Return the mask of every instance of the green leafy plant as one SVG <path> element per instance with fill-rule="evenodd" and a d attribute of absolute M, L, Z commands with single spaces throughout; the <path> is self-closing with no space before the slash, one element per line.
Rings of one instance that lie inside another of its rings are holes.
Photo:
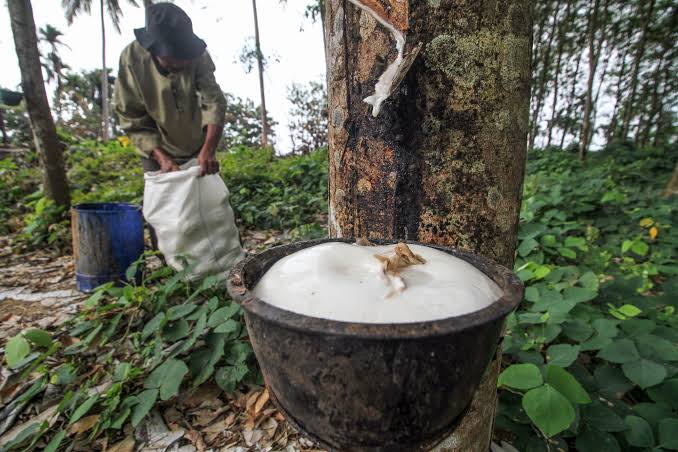
<path fill-rule="evenodd" d="M 144 274 L 141 285 L 131 284 L 118 288 L 111 283 L 101 286 L 85 301 L 81 313 L 53 335 L 38 329 L 29 330 L 10 339 L 5 348 L 4 360 L 8 368 L 23 378 L 30 377 L 35 381 L 20 397 L 20 403 L 28 403 L 44 392 L 48 384 L 54 386 L 61 397 L 50 422 L 44 421 L 28 425 L 5 449 L 32 448 L 39 444 L 45 445 L 46 450 L 53 450 L 75 440 L 77 436 L 63 433 L 88 416 L 97 415 L 97 425 L 88 433 L 91 440 L 102 434 L 113 439 L 127 423 L 137 426 L 156 404 L 173 399 L 182 388 L 196 387 L 212 379 L 224 390 L 233 391 L 243 381 L 262 383 L 244 327 L 242 313 L 238 305 L 221 295 L 224 291 L 216 277 L 208 277 L 196 284 L 184 283 L 186 270 L 177 274 L 165 266 L 153 272 Z M 129 267 L 128 274 L 135 275 L 142 260 Z"/>
<path fill-rule="evenodd" d="M 675 227 L 678 204 L 659 196 L 678 158 L 678 148 L 642 150 L 623 149 L 591 155 L 585 164 L 569 153 L 532 151 L 529 159 L 515 270 L 526 286 L 525 299 L 519 310 L 508 318 L 504 350 L 507 364 L 500 376 L 500 405 L 496 423 L 498 431 L 509 432 L 513 443 L 520 451 L 576 450 L 585 452 L 596 451 L 675 450 L 674 434 L 667 433 L 678 421 L 678 318 L 676 314 L 678 286 L 678 231 Z"/>

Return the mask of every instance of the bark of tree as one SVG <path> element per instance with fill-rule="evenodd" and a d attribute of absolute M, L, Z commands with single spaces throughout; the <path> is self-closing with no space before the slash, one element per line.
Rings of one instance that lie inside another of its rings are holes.
<path fill-rule="evenodd" d="M 547 135 L 547 148 L 551 145 L 555 120 L 557 113 L 558 98 L 560 71 L 565 42 L 565 33 L 564 31 L 567 25 L 572 19 L 570 12 L 571 10 L 572 2 L 568 1 L 564 15 L 564 19 L 560 24 L 558 31 L 558 38 L 556 64 L 554 75 L 553 101 L 551 107 L 551 117 L 548 124 Z"/>
<path fill-rule="evenodd" d="M 2 107 L 0 105 L 0 131 L 2 134 L 2 141 L 3 145 L 7 146 L 9 142 L 8 137 L 5 126 L 4 117 L 4 115 Z"/>
<path fill-rule="evenodd" d="M 598 17 L 598 13 L 600 0 L 592 0 L 592 7 L 589 14 L 589 20 L 587 33 L 589 66 L 587 82 L 587 88 L 586 92 L 584 114 L 581 137 L 579 145 L 579 156 L 581 160 L 585 160 L 588 149 L 589 141 L 589 135 L 591 127 L 591 117 L 593 93 L 593 82 L 595 78 L 599 54 L 596 50 L 595 45 Z"/>
<path fill-rule="evenodd" d="M 614 107 L 611 116 L 610 123 L 607 128 L 606 135 L 606 142 L 608 145 L 613 141 L 616 136 L 619 119 L 619 109 L 622 103 L 623 91 L 623 84 L 626 67 L 626 63 L 629 46 L 627 46 L 621 58 L 621 65 L 618 72 L 616 87 L 615 91 L 616 93 Z"/>
<path fill-rule="evenodd" d="M 561 138 L 559 146 L 562 149 L 564 145 L 564 142 L 569 131 L 569 122 L 571 117 L 572 111 L 576 102 L 576 90 L 582 55 L 582 52 L 578 53 L 575 69 L 572 80 L 571 86 L 571 90 L 569 94 L 567 107 L 566 108 L 566 121 Z"/>
<path fill-rule="evenodd" d="M 406 35 L 405 53 L 420 42 L 424 46 L 398 87 L 394 89 L 377 117 L 363 99 L 374 92 L 376 80 L 396 55 L 393 36 L 369 14 L 347 0 L 329 0 L 326 9 L 329 74 L 329 228 L 332 237 L 397 238 L 457 247 L 479 253 L 511 268 L 513 262 L 522 189 L 529 115 L 532 8 L 530 0 L 489 0 L 485 2 L 431 1 L 418 0 L 362 1 L 362 5 L 382 6 L 381 14 Z M 500 364 L 495 360 L 460 425 L 439 451 L 488 451 L 496 403 L 496 380 Z"/>
<path fill-rule="evenodd" d="M 529 137 L 528 149 L 532 149 L 539 131 L 539 124 L 541 112 L 545 99 L 547 86 L 549 79 L 549 72 L 551 64 L 551 53 L 553 41 L 555 37 L 558 24 L 558 20 L 561 2 L 562 1 L 558 0 L 555 5 L 553 21 L 546 46 L 543 53 L 543 59 L 537 86 L 535 92 L 533 93 L 535 105 L 532 115 L 532 128 Z"/>
<path fill-rule="evenodd" d="M 42 177 L 45 197 L 53 201 L 58 205 L 67 207 L 70 203 L 69 187 L 67 181 L 63 157 L 63 147 L 58 138 L 47 98 L 41 66 L 35 24 L 30 0 L 7 0 L 8 7 L 15 46 L 20 68 L 23 94 L 25 99 L 35 143 L 40 159 L 43 171 Z"/>
<path fill-rule="evenodd" d="M 674 195 L 678 195 L 678 162 L 677 162 L 673 172 L 672 177 L 667 185 L 666 190 L 665 188 L 664 196 L 667 197 Z"/>
<path fill-rule="evenodd" d="M 105 142 L 109 140 L 110 126 L 109 101 L 108 90 L 108 74 L 106 62 L 106 42 L 105 19 L 105 11 L 104 0 L 100 0 L 100 6 L 101 12 L 100 17 L 102 41 L 102 66 L 101 81 L 102 103 L 102 140 Z"/>
<path fill-rule="evenodd" d="M 259 78 L 259 82 L 261 97 L 261 114 L 262 130 L 261 143 L 262 147 L 268 147 L 268 133 L 269 127 L 267 117 L 267 112 L 265 100 L 264 77 L 264 72 L 263 55 L 261 51 L 256 0 L 252 0 L 255 32 L 255 44 Z"/>
<path fill-rule="evenodd" d="M 655 4 L 655 0 L 649 0 L 649 4 L 645 12 L 642 16 L 641 34 L 637 43 L 630 79 L 630 92 L 625 106 L 623 112 L 623 120 L 620 138 L 625 140 L 628 135 L 631 121 L 635 114 L 635 99 L 639 81 L 638 79 L 640 67 L 642 63 L 645 51 L 647 39 Z M 638 4 L 641 14 L 645 2 L 641 0 Z"/>

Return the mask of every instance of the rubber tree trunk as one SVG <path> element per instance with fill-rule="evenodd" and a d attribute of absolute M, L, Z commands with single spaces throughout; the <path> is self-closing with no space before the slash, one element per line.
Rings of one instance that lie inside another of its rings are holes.
<path fill-rule="evenodd" d="M 402 83 L 394 89 L 376 118 L 364 98 L 373 94 L 378 77 L 396 56 L 392 34 L 367 11 L 346 0 L 328 0 L 326 9 L 329 76 L 329 228 L 332 237 L 398 238 L 463 248 L 483 255 L 509 267 L 513 265 L 525 163 L 529 113 L 532 6 L 529 0 L 489 0 L 484 2 L 449 0 L 430 1 L 422 0 L 361 0 L 363 6 L 371 6 L 383 19 L 405 33 L 405 62 L 411 61 L 412 49 L 421 42 L 421 50 L 406 73 L 401 69 Z M 443 450 L 471 452 L 488 450 L 496 404 L 496 381 L 499 365 L 496 359 L 475 397 L 470 410 Z"/>
<path fill-rule="evenodd" d="M 16 51 L 21 74 L 22 88 L 37 151 L 39 155 L 43 172 L 43 185 L 45 197 L 53 201 L 58 205 L 67 207 L 70 203 L 70 198 L 63 157 L 63 147 L 57 136 L 56 129 L 47 98 L 41 66 L 34 20 L 32 8 L 30 0 L 8 0 L 7 2 Z"/>
<path fill-rule="evenodd" d="M 581 160 L 585 160 L 588 151 L 589 143 L 589 132 L 591 128 L 591 113 L 593 106 L 593 84 L 597 68 L 599 54 L 597 52 L 595 46 L 599 5 L 599 0 L 592 0 L 589 12 L 589 18 L 587 35 L 589 68 L 588 69 L 587 85 L 584 109 L 584 115 L 581 138 L 579 145 L 579 156 Z"/>
<path fill-rule="evenodd" d="M 100 0 L 100 6 L 101 12 L 100 16 L 102 43 L 102 66 L 101 81 L 102 103 L 102 140 L 105 142 L 109 140 L 110 124 L 108 87 L 108 74 L 106 62 L 106 43 L 105 20 L 105 11 L 104 0 Z"/>
<path fill-rule="evenodd" d="M 258 17 L 256 4 L 256 0 L 252 0 L 253 12 L 254 17 L 255 37 L 256 54 L 258 67 L 259 82 L 261 97 L 261 118 L 262 128 L 261 143 L 262 147 L 268 147 L 268 139 L 269 129 L 265 99 L 264 78 L 264 72 L 263 55 L 261 48 L 258 21 Z"/>
<path fill-rule="evenodd" d="M 623 121 L 620 139 L 627 140 L 630 129 L 630 123 L 635 115 L 636 107 L 635 103 L 637 90 L 639 83 L 639 72 L 641 64 L 643 60 L 650 26 L 654 10 L 655 0 L 649 0 L 645 14 L 642 15 L 641 24 L 641 34 L 636 45 L 636 50 L 633 62 L 630 80 L 630 92 L 628 95 L 626 104 L 623 113 Z M 645 2 L 639 2 L 638 12 L 642 14 Z"/>
<path fill-rule="evenodd" d="M 8 136 L 6 130 L 4 119 L 4 115 L 3 110 L 1 105 L 0 107 L 0 131 L 2 135 L 2 144 L 6 147 L 9 143 Z"/>

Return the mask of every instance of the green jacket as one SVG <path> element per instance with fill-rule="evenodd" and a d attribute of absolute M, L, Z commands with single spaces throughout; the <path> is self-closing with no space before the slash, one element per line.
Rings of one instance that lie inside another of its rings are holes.
<path fill-rule="evenodd" d="M 141 155 L 148 158 L 153 148 L 160 147 L 173 157 L 188 157 L 193 155 L 203 146 L 205 135 L 205 127 L 210 124 L 223 125 L 226 106 L 225 97 L 214 76 L 215 66 L 207 52 L 192 62 L 191 66 L 181 72 L 162 75 L 150 53 L 135 41 L 126 47 L 121 54 L 118 77 L 116 81 L 114 98 L 115 110 L 119 116 L 121 126 Z"/>

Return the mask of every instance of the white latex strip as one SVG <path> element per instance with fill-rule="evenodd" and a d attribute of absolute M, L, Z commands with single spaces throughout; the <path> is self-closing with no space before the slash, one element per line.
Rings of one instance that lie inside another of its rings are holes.
<path fill-rule="evenodd" d="M 405 34 L 385 20 L 370 8 L 364 5 L 358 0 L 348 0 L 352 3 L 368 13 L 383 26 L 387 28 L 391 33 L 396 42 L 397 57 L 380 76 L 375 86 L 375 93 L 363 100 L 373 106 L 372 115 L 377 118 L 382 104 L 389 96 L 398 71 L 403 62 L 404 56 Z"/>

